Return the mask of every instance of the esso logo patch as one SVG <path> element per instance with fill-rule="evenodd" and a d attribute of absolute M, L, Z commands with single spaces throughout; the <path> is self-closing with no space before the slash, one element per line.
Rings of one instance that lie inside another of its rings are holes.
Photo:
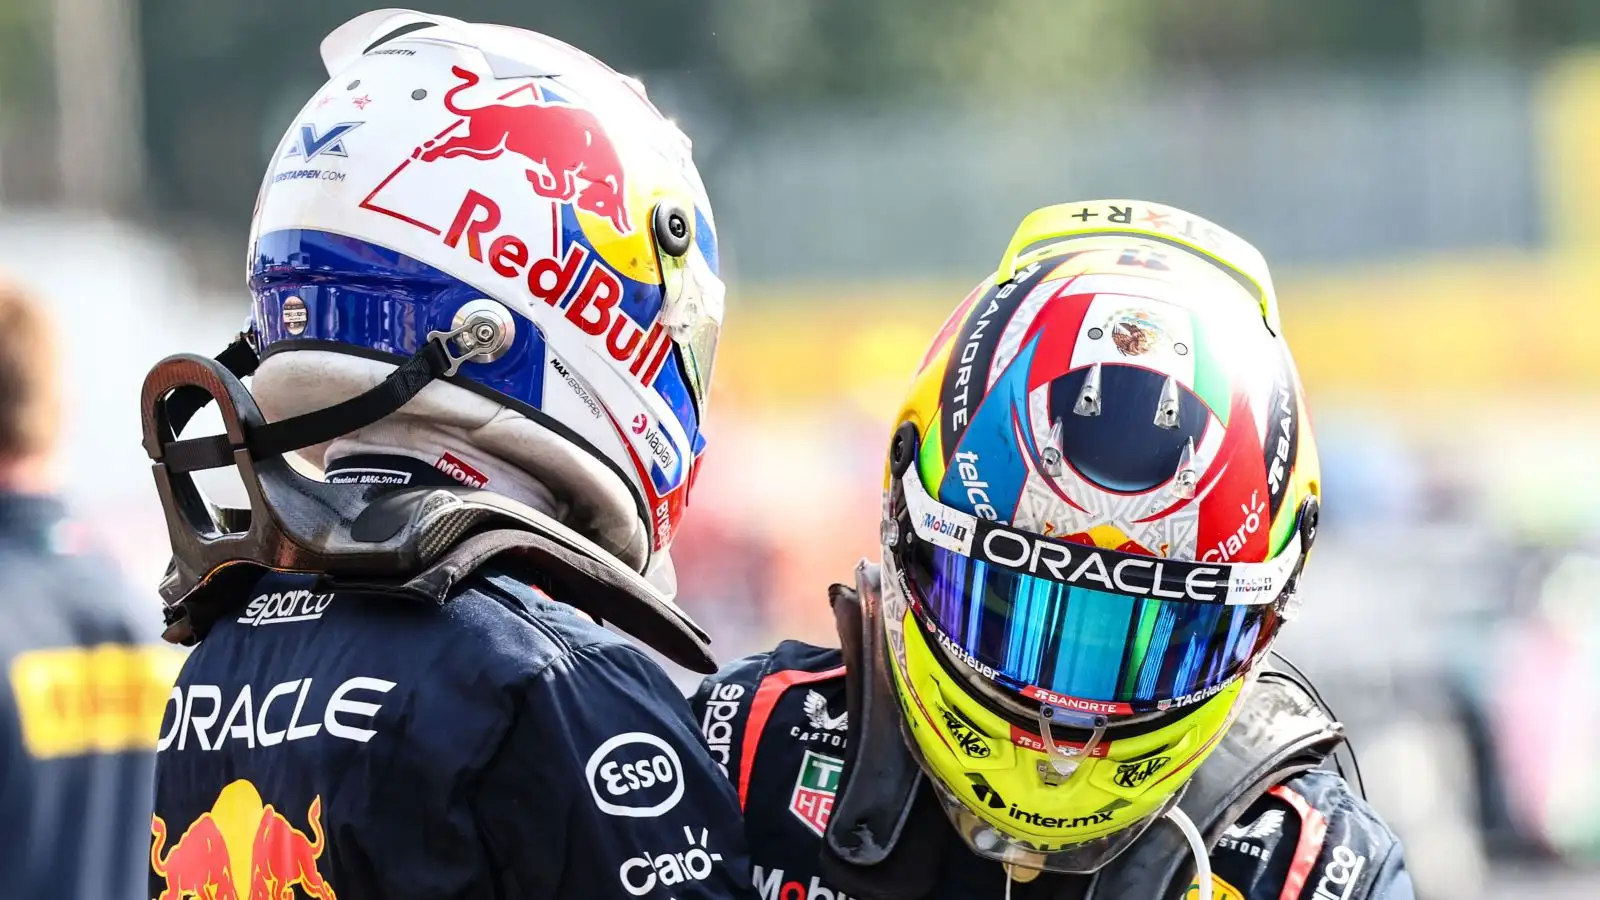
<path fill-rule="evenodd" d="M 597 807 L 607 814 L 626 817 L 647 818 L 662 815 L 676 806 L 684 792 L 682 765 L 676 751 L 662 738 L 649 733 L 631 732 L 612 737 L 595 750 L 586 764 L 586 776 Z"/>

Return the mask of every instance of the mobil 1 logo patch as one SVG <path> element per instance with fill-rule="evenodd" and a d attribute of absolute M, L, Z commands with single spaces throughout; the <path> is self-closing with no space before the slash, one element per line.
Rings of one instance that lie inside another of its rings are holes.
<path fill-rule="evenodd" d="M 684 792 L 682 766 L 678 755 L 672 746 L 659 736 L 643 732 L 629 732 L 609 738 L 593 752 L 586 765 L 585 775 L 598 809 L 610 815 L 637 818 L 648 818 L 662 815 L 676 806 Z"/>

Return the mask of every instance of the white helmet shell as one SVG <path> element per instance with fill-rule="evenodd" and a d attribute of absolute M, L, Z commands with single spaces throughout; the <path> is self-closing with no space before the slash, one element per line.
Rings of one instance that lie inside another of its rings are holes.
<path fill-rule="evenodd" d="M 569 524 L 641 572 L 666 551 L 678 526 L 704 440 L 701 429 L 723 302 L 712 213 L 684 134 L 649 102 L 640 84 L 565 43 L 531 32 L 403 10 L 379 10 L 353 19 L 325 38 L 321 53 L 332 77 L 299 112 L 274 154 L 259 195 L 250 238 L 249 272 L 262 362 L 252 389 L 268 418 L 281 419 L 330 405 L 374 386 L 435 333 L 459 329 L 468 312 L 488 310 L 500 330 L 452 376 L 431 384 L 394 416 L 342 439 L 302 451 L 318 467 L 337 456 L 387 445 L 422 455 L 462 482 L 495 491 L 495 472 L 523 472 L 549 491 Z M 457 352 L 473 351 L 470 334 L 454 338 Z"/>

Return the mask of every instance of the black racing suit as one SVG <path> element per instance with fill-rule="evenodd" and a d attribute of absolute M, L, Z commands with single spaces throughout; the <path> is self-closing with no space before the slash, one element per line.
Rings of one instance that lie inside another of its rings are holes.
<path fill-rule="evenodd" d="M 47 897 L 86 900 L 142 896 L 156 722 L 182 657 L 179 651 L 156 641 L 155 629 L 136 626 L 136 599 L 108 560 L 81 551 L 61 507 L 51 499 L 0 493 L 0 567 L 7 588 L 0 601 L 5 621 L 0 633 L 0 793 L 0 898 Z M 157 597 L 146 598 L 153 625 Z"/>
<path fill-rule="evenodd" d="M 385 593 L 327 592 L 314 575 L 271 574 L 261 579 L 232 615 L 216 623 L 185 665 L 161 725 L 148 895 L 165 900 L 314 897 L 344 900 L 388 898 L 743 898 L 749 894 L 750 875 L 735 795 L 707 755 L 687 706 L 662 670 L 631 644 L 528 585 L 515 570 L 484 568 L 466 578 L 440 606 Z"/>
<path fill-rule="evenodd" d="M 737 789 L 744 813 L 756 886 L 763 900 L 869 900 L 838 889 L 823 876 L 819 860 L 822 836 L 846 759 L 847 723 L 843 658 L 839 650 L 786 640 L 772 651 L 739 660 L 706 680 L 691 701 L 710 749 Z M 1413 900 L 1413 890 L 1396 836 L 1335 772 L 1315 770 L 1291 778 L 1258 801 L 1224 834 L 1211 855 L 1216 900 Z M 1047 874 L 1009 887 L 1003 866 L 967 851 L 952 827 L 938 830 L 945 839 L 926 854 L 926 865 L 937 867 L 929 900 L 1066 900 L 1083 896 L 1088 878 Z M 924 803 L 916 808 L 936 812 L 938 806 Z"/>

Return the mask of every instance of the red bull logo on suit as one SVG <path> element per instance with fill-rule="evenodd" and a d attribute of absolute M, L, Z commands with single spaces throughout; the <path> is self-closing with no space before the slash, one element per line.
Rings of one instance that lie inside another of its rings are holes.
<path fill-rule="evenodd" d="M 151 868 L 166 885 L 157 900 L 287 900 L 296 896 L 296 887 L 305 897 L 336 900 L 335 891 L 322 877 L 317 864 L 326 848 L 320 795 L 313 798 L 305 815 L 309 836 L 269 803 L 264 805 L 257 789 L 249 780 L 237 780 L 224 787 L 210 811 L 204 813 L 168 846 L 169 828 L 159 815 L 152 815 Z"/>

